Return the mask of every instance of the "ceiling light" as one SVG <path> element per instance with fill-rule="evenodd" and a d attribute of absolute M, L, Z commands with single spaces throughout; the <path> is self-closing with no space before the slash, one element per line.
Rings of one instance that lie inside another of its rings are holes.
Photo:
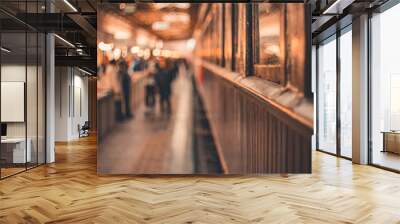
<path fill-rule="evenodd" d="M 185 9 L 191 8 L 190 7 L 190 3 L 175 3 L 174 6 L 178 8 Z"/>
<path fill-rule="evenodd" d="M 12 51 L 6 48 L 2 47 L 0 48 L 2 52 L 3 51 L 7 53 L 10 53 Z"/>
<path fill-rule="evenodd" d="M 153 3 L 153 6 L 158 9 L 161 9 L 171 6 L 171 3 Z"/>
<path fill-rule="evenodd" d="M 170 23 L 168 22 L 160 21 L 156 21 L 158 22 L 154 22 L 152 25 L 152 29 L 155 30 L 165 30 L 169 28 L 170 27 Z"/>
<path fill-rule="evenodd" d="M 354 2 L 354 0 L 337 0 L 327 8 L 322 14 L 326 15 L 329 14 L 342 14 L 344 9 Z"/>
<path fill-rule="evenodd" d="M 114 34 L 114 38 L 118 40 L 126 40 L 130 38 L 131 36 L 131 34 L 127 32 L 122 31 L 118 31 Z"/>
<path fill-rule="evenodd" d="M 56 34 L 53 35 L 63 42 L 73 48 L 75 48 L 75 45 L 65 39 L 60 36 Z"/>
<path fill-rule="evenodd" d="M 113 44 L 107 44 L 103 42 L 100 42 L 98 46 L 99 49 L 103 51 L 109 51 L 113 49 Z"/>
<path fill-rule="evenodd" d="M 186 13 L 169 13 L 163 16 L 163 20 L 169 22 L 181 22 L 186 23 L 190 21 L 190 16 Z"/>
<path fill-rule="evenodd" d="M 78 10 L 67 0 L 63 0 L 65 4 L 67 4 L 74 12 L 78 12 Z"/>
<path fill-rule="evenodd" d="M 153 3 L 154 7 L 158 9 L 161 9 L 169 7 L 174 7 L 182 9 L 186 9 L 190 8 L 190 3 Z"/>
<path fill-rule="evenodd" d="M 88 75 L 93 75 L 93 74 L 85 70 L 78 67 L 78 71 L 79 70 L 84 73 Z"/>

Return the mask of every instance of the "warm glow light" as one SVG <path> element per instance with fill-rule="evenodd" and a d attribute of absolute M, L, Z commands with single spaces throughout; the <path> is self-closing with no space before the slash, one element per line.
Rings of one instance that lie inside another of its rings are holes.
<path fill-rule="evenodd" d="M 148 40 L 146 36 L 142 35 L 138 35 L 136 39 L 137 44 L 140 46 L 146 46 L 148 42 Z"/>
<path fill-rule="evenodd" d="M 158 9 L 161 9 L 169 7 L 174 7 L 182 9 L 186 9 L 190 8 L 190 3 L 153 3 L 153 6 Z"/>
<path fill-rule="evenodd" d="M 268 54 L 269 53 L 276 54 L 274 55 L 279 55 L 280 49 L 278 45 L 271 45 L 267 47 L 266 47 L 264 52 Z"/>
<path fill-rule="evenodd" d="M 177 51 L 173 51 L 172 50 L 171 57 L 176 59 L 180 58 L 180 53 Z"/>
<path fill-rule="evenodd" d="M 113 51 L 113 57 L 116 61 L 117 60 L 121 57 L 121 53 L 122 53 L 121 49 L 117 48 Z"/>
<path fill-rule="evenodd" d="M 143 54 L 145 60 L 149 59 L 151 55 L 151 50 L 150 49 L 146 49 L 144 52 L 144 56 Z"/>
<path fill-rule="evenodd" d="M 161 48 L 159 49 L 163 48 L 163 42 L 164 41 L 160 40 L 156 42 L 156 48 Z"/>
<path fill-rule="evenodd" d="M 137 54 L 138 56 L 139 57 L 143 57 L 144 53 L 144 51 L 140 49 Z"/>
<path fill-rule="evenodd" d="M 158 22 L 154 22 L 152 25 L 152 29 L 155 30 L 165 30 L 169 28 L 170 27 L 170 23 L 168 22 L 160 21 L 156 21 Z"/>
<path fill-rule="evenodd" d="M 117 31 L 114 35 L 114 38 L 118 40 L 125 40 L 130 38 L 131 37 L 130 33 L 121 31 Z"/>
<path fill-rule="evenodd" d="M 157 57 L 161 55 L 161 50 L 159 49 L 154 49 L 152 52 L 153 56 Z"/>
<path fill-rule="evenodd" d="M 161 52 L 161 56 L 166 57 L 166 58 L 171 57 L 171 51 L 169 50 L 162 50 Z"/>
<path fill-rule="evenodd" d="M 185 9 L 191 8 L 190 7 L 190 3 L 175 3 L 174 6 L 178 8 Z"/>
<path fill-rule="evenodd" d="M 131 52 L 132 54 L 136 54 L 140 51 L 140 47 L 136 46 L 135 46 L 131 48 Z"/>
<path fill-rule="evenodd" d="M 128 48 L 127 47 L 123 47 L 122 50 L 122 55 L 121 53 L 122 57 L 126 57 L 128 54 Z"/>
<path fill-rule="evenodd" d="M 98 46 L 99 49 L 103 51 L 111 51 L 113 48 L 113 44 L 109 43 L 111 44 L 107 44 L 103 42 L 100 42 Z"/>
<path fill-rule="evenodd" d="M 192 38 L 188 40 L 187 39 L 186 46 L 188 50 L 192 50 L 194 49 L 196 44 L 196 40 L 193 38 Z"/>
<path fill-rule="evenodd" d="M 190 16 L 186 13 L 180 13 L 174 12 L 176 13 L 169 13 L 163 16 L 163 20 L 169 22 L 173 23 L 174 22 L 181 22 L 186 23 L 190 22 Z"/>

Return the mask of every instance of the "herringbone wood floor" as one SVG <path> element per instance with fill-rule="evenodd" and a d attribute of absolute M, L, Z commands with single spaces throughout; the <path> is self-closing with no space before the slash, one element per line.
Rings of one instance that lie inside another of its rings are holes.
<path fill-rule="evenodd" d="M 256 176 L 215 177 L 195 176 L 186 177 L 168 176 L 139 176 L 134 177 L 124 176 L 96 176 L 96 146 L 94 138 L 87 138 L 82 141 L 57 145 L 57 163 L 40 167 L 22 174 L 0 181 L 0 223 L 173 223 L 382 223 L 400 223 L 400 175 L 367 166 L 353 165 L 348 161 L 317 152 L 313 153 L 313 175 L 294 175 L 282 176 L 278 175 Z"/>

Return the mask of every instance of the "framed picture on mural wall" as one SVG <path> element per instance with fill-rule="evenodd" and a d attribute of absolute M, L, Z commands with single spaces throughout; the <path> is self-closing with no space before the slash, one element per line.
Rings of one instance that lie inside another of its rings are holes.
<path fill-rule="evenodd" d="M 286 58 L 285 49 L 285 43 L 286 39 L 285 30 L 285 4 L 278 4 L 274 3 L 272 4 L 255 4 L 253 10 L 254 15 L 255 13 L 254 26 L 255 33 L 254 38 L 254 67 L 255 75 L 261 78 L 283 85 L 285 82 L 285 56 Z"/>

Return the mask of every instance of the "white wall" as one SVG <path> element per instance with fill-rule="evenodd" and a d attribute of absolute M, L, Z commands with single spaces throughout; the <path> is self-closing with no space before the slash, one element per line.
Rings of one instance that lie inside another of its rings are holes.
<path fill-rule="evenodd" d="M 69 67 L 56 67 L 56 76 L 55 107 L 55 141 L 67 141 L 79 138 L 78 125 L 83 125 L 88 119 L 88 78 L 84 76 L 80 71 L 75 68 Z"/>
<path fill-rule="evenodd" d="M 5 82 L 10 81 L 26 82 L 25 78 L 26 74 L 26 68 L 29 74 L 36 74 L 36 67 L 32 66 L 25 67 L 25 65 L 11 64 L 1 65 L 1 81 Z M 25 137 L 25 122 L 7 122 L 7 133 L 8 137 Z M 32 102 L 36 99 L 36 89 L 28 88 L 27 97 L 28 97 L 27 102 L 28 104 Z M 36 113 L 28 113 L 28 122 L 36 121 Z M 36 81 L 32 81 L 28 75 L 28 81 L 30 85 L 36 85 Z M 36 101 L 34 105 L 27 105 L 32 107 L 32 106 L 36 107 Z M 28 128 L 34 125 L 29 123 Z M 7 110 L 7 108 L 0 108 L 3 110 Z M 29 91 L 32 90 L 33 92 Z M 28 135 L 29 138 L 29 132 Z"/>

